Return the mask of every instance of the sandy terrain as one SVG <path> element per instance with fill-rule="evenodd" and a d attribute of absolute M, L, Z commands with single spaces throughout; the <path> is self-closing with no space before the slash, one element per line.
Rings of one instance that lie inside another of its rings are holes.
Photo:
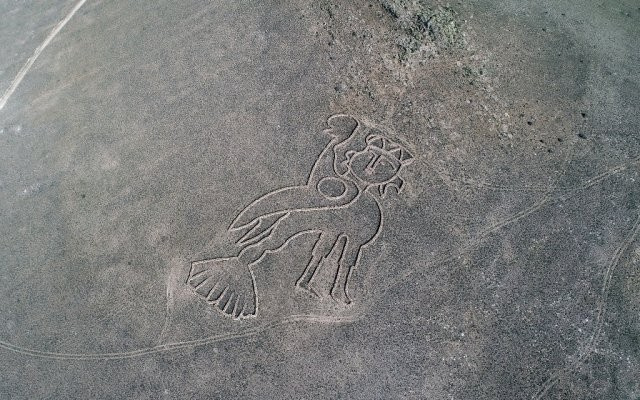
<path fill-rule="evenodd" d="M 0 399 L 640 399 L 640 45 L 640 4 L 636 1 L 474 1 L 449 3 L 428 0 L 104 2 L 106 1 L 4 1 L 0 11 Z"/>

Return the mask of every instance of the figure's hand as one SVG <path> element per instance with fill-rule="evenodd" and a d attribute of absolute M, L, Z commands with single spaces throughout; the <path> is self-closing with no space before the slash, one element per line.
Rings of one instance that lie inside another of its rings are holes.
<path fill-rule="evenodd" d="M 333 138 L 337 139 L 341 142 L 349 138 L 357 128 L 358 124 L 357 120 L 349 115 L 343 114 L 337 114 L 330 117 L 327 121 L 329 128 L 324 130 L 323 132 L 329 135 Z"/>

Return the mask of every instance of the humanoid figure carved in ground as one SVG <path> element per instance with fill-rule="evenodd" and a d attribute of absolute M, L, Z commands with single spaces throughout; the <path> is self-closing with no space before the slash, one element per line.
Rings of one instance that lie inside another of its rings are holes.
<path fill-rule="evenodd" d="M 363 129 L 353 117 L 341 114 L 330 117 L 325 132 L 332 138 L 314 164 L 306 185 L 282 188 L 266 194 L 248 205 L 233 221 L 226 234 L 240 236 L 235 243 L 234 254 L 219 258 L 193 262 L 187 282 L 195 292 L 226 315 L 236 318 L 257 315 L 257 295 L 254 276 L 251 269 L 267 251 L 274 251 L 283 247 L 295 236 L 305 233 L 316 234 L 316 239 L 307 264 L 295 286 L 315 294 L 310 284 L 323 260 L 331 254 L 338 254 L 335 278 L 330 293 L 335 300 L 349 304 L 351 300 L 347 289 L 352 270 L 357 264 L 363 247 L 375 240 L 382 226 L 382 213 L 377 200 L 391 187 L 400 192 L 403 182 L 399 175 L 400 170 L 412 160 L 412 155 L 402 146 L 388 139 L 377 131 Z"/>

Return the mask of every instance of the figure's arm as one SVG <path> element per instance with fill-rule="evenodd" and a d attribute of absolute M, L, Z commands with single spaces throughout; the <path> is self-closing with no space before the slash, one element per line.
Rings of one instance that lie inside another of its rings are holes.
<path fill-rule="evenodd" d="M 335 151 L 336 146 L 350 138 L 358 127 L 358 123 L 356 119 L 346 114 L 338 114 L 330 117 L 327 122 L 329 128 L 322 131 L 331 137 L 331 141 L 327 145 L 318 158 L 313 167 L 308 180 L 307 184 L 315 186 L 320 179 L 327 176 L 332 176 L 336 174 L 334 169 Z"/>

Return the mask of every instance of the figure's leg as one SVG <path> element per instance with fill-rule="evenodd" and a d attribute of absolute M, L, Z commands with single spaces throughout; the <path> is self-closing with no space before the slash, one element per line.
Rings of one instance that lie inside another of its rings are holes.
<path fill-rule="evenodd" d="M 342 256 L 339 261 L 333 285 L 331 289 L 331 295 L 334 300 L 348 304 L 352 301 L 348 294 L 347 287 L 352 270 L 358 259 L 362 245 L 353 245 L 347 238 L 347 241 Z"/>
<path fill-rule="evenodd" d="M 302 274 L 296 283 L 296 286 L 309 291 L 317 296 L 319 296 L 310 286 L 311 281 L 315 275 L 320 264 L 325 257 L 327 257 L 336 243 L 336 235 L 323 231 L 319 236 L 313 247 L 311 258 Z"/>

